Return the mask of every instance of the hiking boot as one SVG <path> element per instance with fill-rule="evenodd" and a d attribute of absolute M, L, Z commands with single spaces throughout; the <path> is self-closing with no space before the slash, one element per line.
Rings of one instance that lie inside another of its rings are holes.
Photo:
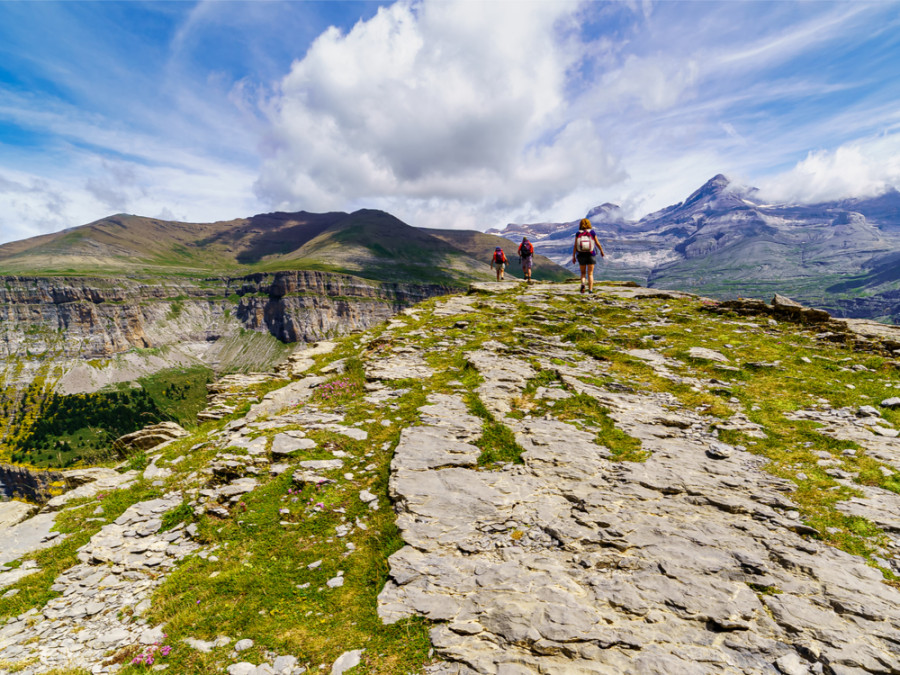
<path fill-rule="evenodd" d="M 580 289 L 580 291 L 582 294 L 585 293 L 585 284 L 582 283 Z"/>

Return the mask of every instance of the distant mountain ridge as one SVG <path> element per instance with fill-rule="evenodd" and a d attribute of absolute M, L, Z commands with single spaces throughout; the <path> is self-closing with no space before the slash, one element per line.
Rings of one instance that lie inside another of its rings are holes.
<path fill-rule="evenodd" d="M 435 283 L 458 287 L 494 277 L 488 266 L 492 250 L 499 245 L 507 245 L 503 238 L 478 232 L 433 230 L 413 227 L 382 211 L 364 209 L 353 213 L 268 213 L 241 219 L 208 223 L 182 223 L 120 213 L 83 226 L 0 246 L 0 274 L 57 275 L 135 275 L 242 276 L 250 273 L 298 270 L 311 270 L 347 274 L 377 281 L 413 283 Z M 553 280 L 569 276 L 568 271 L 543 258 L 534 270 L 536 279 Z M 511 276 L 522 276 L 516 269 L 510 269 Z"/>
<path fill-rule="evenodd" d="M 719 173 L 681 202 L 632 221 L 625 219 L 617 205 L 606 203 L 587 212 L 609 256 L 600 266 L 603 278 L 634 280 L 646 285 L 692 291 L 719 298 L 771 296 L 773 292 L 788 294 L 809 305 L 825 308 L 837 315 L 900 322 L 900 192 L 894 189 L 876 197 L 844 199 L 809 205 L 764 203 L 755 189 L 736 186 Z M 512 224 L 501 230 L 488 230 L 514 241 L 526 235 L 536 241 L 538 251 L 563 265 L 570 265 L 572 240 L 578 221 L 560 223 Z"/>

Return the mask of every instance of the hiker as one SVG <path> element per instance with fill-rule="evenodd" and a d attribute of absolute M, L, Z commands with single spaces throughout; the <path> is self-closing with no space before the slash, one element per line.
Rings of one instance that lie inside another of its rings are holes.
<path fill-rule="evenodd" d="M 573 247 L 572 263 L 578 262 L 580 266 L 581 280 L 581 293 L 585 293 L 587 280 L 587 293 L 593 293 L 593 273 L 596 262 L 596 254 L 599 250 L 600 257 L 606 257 L 588 218 L 583 218 L 579 224 L 579 230 L 576 235 Z"/>
<path fill-rule="evenodd" d="M 504 252 L 501 247 L 496 247 L 491 262 L 491 268 L 493 269 L 496 264 L 496 273 L 498 282 L 503 280 L 504 276 L 504 272 L 507 262 L 508 262 Z"/>
<path fill-rule="evenodd" d="M 518 254 L 520 258 L 524 276 L 526 283 L 530 284 L 532 283 L 531 276 L 533 264 L 533 260 L 534 248 L 532 243 L 524 236 L 522 242 L 518 248 Z"/>

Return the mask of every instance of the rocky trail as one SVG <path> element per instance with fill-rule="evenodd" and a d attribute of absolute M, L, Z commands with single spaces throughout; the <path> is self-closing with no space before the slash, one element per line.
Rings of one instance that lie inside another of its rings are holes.
<path fill-rule="evenodd" d="M 0 673 L 225 672 L 235 675 L 312 672 L 527 675 L 532 674 L 900 674 L 900 398 L 900 372 L 890 355 L 840 345 L 809 323 L 781 323 L 767 314 L 739 315 L 685 294 L 611 285 L 583 297 L 575 284 L 477 284 L 470 295 L 428 300 L 370 331 L 298 351 L 277 375 L 230 376 L 216 384 L 199 430 L 146 449 L 142 462 L 95 473 L 96 480 L 0 532 Z M 13 535 L 38 517 L 51 522 L 40 537 Z"/>

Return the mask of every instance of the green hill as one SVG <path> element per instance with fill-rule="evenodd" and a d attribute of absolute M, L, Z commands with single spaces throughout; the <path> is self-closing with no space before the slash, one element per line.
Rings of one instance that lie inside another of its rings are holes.
<path fill-rule="evenodd" d="M 235 220 L 206 223 L 173 222 L 121 213 L 86 225 L 0 246 L 0 274 L 23 275 L 148 275 L 163 274 L 232 276 L 282 270 L 317 270 L 346 273 L 373 280 L 399 282 L 438 283 L 459 286 L 474 280 L 488 279 L 491 275 L 486 262 L 500 238 L 475 232 L 437 231 L 415 228 L 380 210 L 362 210 L 352 213 L 270 213 Z M 537 278 L 556 279 L 568 276 L 563 268 L 541 259 Z"/>

